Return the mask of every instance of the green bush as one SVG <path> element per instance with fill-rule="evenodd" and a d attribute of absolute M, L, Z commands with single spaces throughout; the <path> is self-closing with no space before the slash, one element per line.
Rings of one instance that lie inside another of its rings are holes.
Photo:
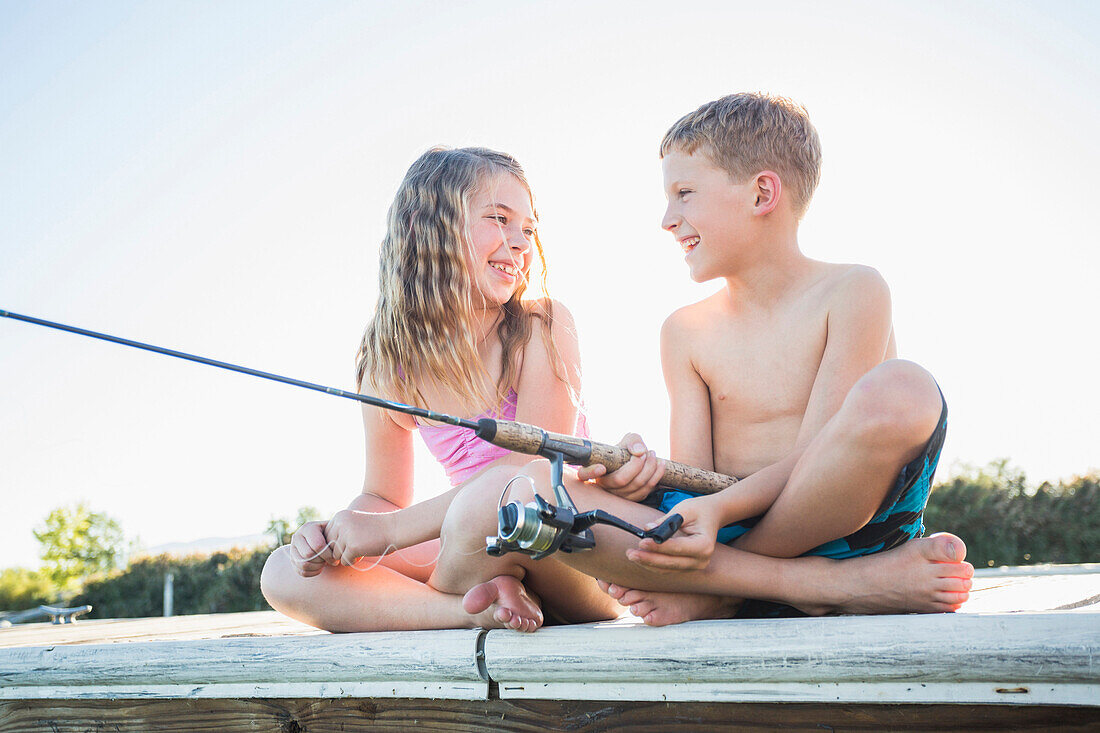
<path fill-rule="evenodd" d="M 925 513 L 924 523 L 928 532 L 949 531 L 961 537 L 968 546 L 967 559 L 976 567 L 1054 563 L 1079 563 L 1100 562 L 1100 473 L 1093 473 L 1056 484 L 1045 482 L 1035 489 L 1028 488 L 1024 474 L 1001 461 L 981 470 L 971 470 L 935 486 Z"/>
<path fill-rule="evenodd" d="M 163 593 L 166 572 L 174 574 L 174 614 L 181 615 L 270 610 L 260 591 L 259 576 L 271 549 L 237 550 L 212 554 L 177 557 L 166 555 L 137 558 L 123 571 L 87 582 L 80 594 L 71 600 L 72 605 L 89 604 L 93 605 L 92 618 L 117 618 L 163 616 Z"/>
<path fill-rule="evenodd" d="M 58 590 L 54 583 L 45 573 L 22 568 L 11 568 L 0 571 L 0 611 L 21 611 L 45 604 L 54 604 L 58 599 Z"/>

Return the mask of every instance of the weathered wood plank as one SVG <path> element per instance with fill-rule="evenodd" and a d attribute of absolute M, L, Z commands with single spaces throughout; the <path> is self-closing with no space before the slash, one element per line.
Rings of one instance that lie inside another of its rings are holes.
<path fill-rule="evenodd" d="M 704 621 L 663 628 L 601 624 L 549 628 L 528 636 L 502 631 L 489 631 L 485 641 L 486 668 L 490 678 L 499 684 L 501 698 L 700 700 L 763 701 L 767 700 L 909 702 L 994 702 L 1014 693 L 1023 702 L 1100 705 L 1100 670 L 1092 660 L 1100 658 L 1100 612 L 839 617 L 727 622 Z M 997 693 L 998 689 L 1026 692 Z"/>
<path fill-rule="evenodd" d="M 149 641 L 157 639 L 214 639 L 234 635 L 313 635 L 326 633 L 273 611 L 126 619 L 80 620 L 72 624 L 56 625 L 46 623 L 15 626 L 0 630 L 0 649 L 9 647 L 132 641 Z"/>
<path fill-rule="evenodd" d="M 95 645 L 68 645 L 10 648 L 0 654 L 0 699 L 28 697 L 139 697 L 312 696 L 347 695 L 368 696 L 486 698 L 488 689 L 477 668 L 478 637 L 485 632 L 471 630 L 322 635 L 313 637 L 269 637 Z"/>
<path fill-rule="evenodd" d="M 976 580 L 974 600 L 956 616 L 906 616 L 702 622 L 666 629 L 649 629 L 634 622 L 551 628 L 529 635 L 493 631 L 485 637 L 484 659 L 504 697 L 673 701 L 839 701 L 929 703 L 998 703 L 1100 706 L 1100 674 L 1090 666 L 1098 648 L 1100 573 L 1017 577 L 989 573 Z M 490 687 L 477 673 L 477 631 L 329 635 L 271 612 L 81 622 L 75 625 L 19 627 L 0 631 L 0 699 L 95 698 L 214 698 L 435 697 L 485 699 Z M 977 613 L 984 609 L 1052 607 L 1074 608 L 1055 613 Z"/>
<path fill-rule="evenodd" d="M 615 701 L 490 700 L 486 701 L 359 699 L 220 700 L 71 700 L 0 702 L 0 733 L 49 730 L 58 733 L 84 733 L 92 729 L 139 733 L 183 730 L 252 733 L 257 730 L 302 733 L 310 731 L 427 731 L 540 733 L 544 731 L 589 732 L 615 730 L 650 733 L 670 731 L 741 731 L 749 728 L 817 732 L 834 729 L 852 731 L 912 730 L 935 731 L 1100 731 L 1100 708 L 1058 708 L 1027 706 L 863 705 L 708 703 L 639 703 Z"/>
<path fill-rule="evenodd" d="M 975 578 L 969 601 L 959 610 L 963 613 L 976 613 L 1069 610 L 1083 608 L 1100 609 L 1100 572 L 1023 575 L 1011 573 L 992 573 Z"/>

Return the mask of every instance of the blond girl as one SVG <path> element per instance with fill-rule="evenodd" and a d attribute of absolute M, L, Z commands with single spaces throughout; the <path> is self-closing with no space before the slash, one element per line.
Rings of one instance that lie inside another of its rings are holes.
<path fill-rule="evenodd" d="M 573 433 L 584 426 L 579 410 L 580 369 L 578 344 L 569 311 L 546 296 L 545 265 L 532 194 L 521 166 L 510 156 L 482 148 L 434 149 L 421 156 L 409 169 L 389 210 L 387 232 L 381 247 L 378 302 L 359 349 L 356 378 L 361 389 L 386 398 L 463 416 L 493 416 L 538 424 L 553 432 Z M 483 442 L 459 427 L 423 424 L 409 416 L 364 405 L 366 472 L 362 492 L 328 522 L 310 522 L 297 531 L 290 545 L 275 550 L 264 569 L 260 586 L 272 607 L 296 619 L 332 631 L 391 630 L 485 626 L 532 630 L 542 617 L 537 605 L 514 576 L 495 579 L 490 586 L 498 601 L 479 613 L 466 613 L 460 597 L 440 593 L 426 585 L 438 555 L 441 523 L 462 483 L 495 464 L 522 464 L 531 460 Z M 413 435 L 418 431 L 456 488 L 413 506 Z M 542 299 L 524 299 L 534 257 L 539 258 L 542 274 Z M 333 558 L 360 558 L 351 566 L 342 565 Z"/>

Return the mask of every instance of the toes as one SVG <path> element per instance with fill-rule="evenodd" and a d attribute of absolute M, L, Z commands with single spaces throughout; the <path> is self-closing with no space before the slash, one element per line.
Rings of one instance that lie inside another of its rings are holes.
<path fill-rule="evenodd" d="M 969 598 L 969 593 L 965 592 L 958 592 L 942 591 L 935 594 L 935 597 L 938 602 L 950 605 L 956 608 L 966 602 Z"/>
<path fill-rule="evenodd" d="M 630 590 L 623 593 L 618 599 L 619 604 L 625 606 L 630 606 L 644 600 L 645 596 L 642 592 L 635 590 Z"/>
<path fill-rule="evenodd" d="M 644 615 L 643 620 L 646 625 L 651 626 L 666 626 L 679 622 L 661 609 L 656 609 L 651 612 Z"/>
<path fill-rule="evenodd" d="M 921 553 L 926 559 L 934 562 L 961 563 L 966 557 L 966 547 L 961 539 L 949 533 L 939 533 L 930 536 L 924 542 L 919 545 Z"/>
<path fill-rule="evenodd" d="M 614 584 L 609 584 L 606 591 L 611 597 L 618 599 L 628 590 L 626 589 Z"/>
<path fill-rule="evenodd" d="M 629 611 L 635 616 L 643 619 L 656 608 L 656 604 L 647 600 L 642 600 L 629 606 Z"/>
<path fill-rule="evenodd" d="M 972 587 L 972 581 L 968 578 L 948 577 L 939 579 L 936 588 L 942 592 L 968 592 Z"/>
<path fill-rule="evenodd" d="M 610 584 L 600 579 L 595 579 L 598 586 L 603 592 L 607 593 L 609 592 Z"/>

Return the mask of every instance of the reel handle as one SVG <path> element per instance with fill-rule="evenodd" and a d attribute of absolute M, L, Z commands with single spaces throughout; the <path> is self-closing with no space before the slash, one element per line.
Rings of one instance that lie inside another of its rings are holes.
<path fill-rule="evenodd" d="M 681 527 L 684 521 L 682 516 L 678 514 L 673 514 L 658 526 L 644 532 L 644 537 L 648 537 L 661 544 L 672 537 Z"/>

